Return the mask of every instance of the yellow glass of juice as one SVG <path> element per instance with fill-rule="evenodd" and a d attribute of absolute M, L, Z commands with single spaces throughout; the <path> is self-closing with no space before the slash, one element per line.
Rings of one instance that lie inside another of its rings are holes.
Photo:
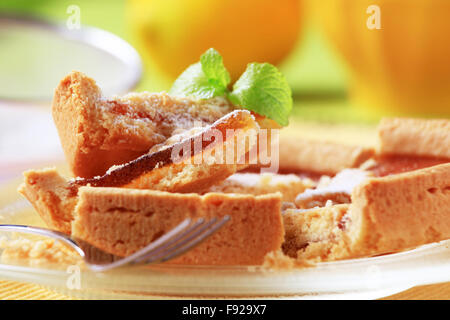
<path fill-rule="evenodd" d="M 450 1 L 446 0 L 322 0 L 313 2 L 315 16 L 324 33 L 336 50 L 343 58 L 350 72 L 350 97 L 354 105 L 379 115 L 395 115 L 435 117 L 450 117 Z"/>

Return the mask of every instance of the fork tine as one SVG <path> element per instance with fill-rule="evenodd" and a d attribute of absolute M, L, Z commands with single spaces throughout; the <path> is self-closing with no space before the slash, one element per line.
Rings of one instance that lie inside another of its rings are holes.
<path fill-rule="evenodd" d="M 172 241 L 173 239 L 178 237 L 186 232 L 186 230 L 190 230 L 191 220 L 189 218 L 184 220 L 178 225 L 167 233 L 162 236 L 145 247 L 126 257 L 106 265 L 88 264 L 91 269 L 95 271 L 104 271 L 130 264 L 134 264 L 135 261 L 140 257 L 158 248 L 168 242 Z"/>
<path fill-rule="evenodd" d="M 135 264 L 140 263 L 145 260 L 146 260 L 148 256 L 154 255 L 158 255 L 161 251 L 173 246 L 194 231 L 206 223 L 204 218 L 200 218 L 192 225 L 187 225 L 179 232 L 169 237 L 166 237 L 165 241 L 160 244 L 159 246 L 146 249 L 147 247 L 138 251 L 140 254 L 136 256 L 136 258 L 131 261 L 130 264 Z"/>
<path fill-rule="evenodd" d="M 170 252 L 164 257 L 159 262 L 164 262 L 175 258 L 181 255 L 206 240 L 207 238 L 218 230 L 226 223 L 230 220 L 230 217 L 227 215 L 220 220 L 215 222 L 203 230 L 204 232 L 199 233 L 195 238 L 191 239 L 192 241 L 188 242 L 183 246 L 182 246 L 177 250 Z"/>
<path fill-rule="evenodd" d="M 183 233 L 183 237 L 178 238 L 177 241 L 173 241 L 172 246 L 167 246 L 164 251 L 154 252 L 149 252 L 144 256 L 139 258 L 139 262 L 142 262 L 146 264 L 158 261 L 162 257 L 166 256 L 167 252 L 171 252 L 175 250 L 197 236 L 197 234 L 200 234 L 207 228 L 217 220 L 217 218 L 214 218 L 207 222 L 201 217 L 202 223 L 195 225 L 188 229 Z"/>
<path fill-rule="evenodd" d="M 220 221 L 215 217 L 211 219 L 208 223 L 200 228 L 196 231 L 191 232 L 186 238 L 181 240 L 175 245 L 155 257 L 151 257 L 145 261 L 146 263 L 163 262 L 170 260 L 177 257 L 186 252 L 192 248 L 196 246 L 205 240 L 223 226 L 223 225 L 230 220 L 230 216 L 226 215 Z"/>

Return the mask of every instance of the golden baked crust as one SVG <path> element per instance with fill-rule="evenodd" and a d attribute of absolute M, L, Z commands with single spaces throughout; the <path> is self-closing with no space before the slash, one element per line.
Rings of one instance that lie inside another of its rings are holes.
<path fill-rule="evenodd" d="M 18 192 L 28 199 L 38 213 L 50 229 L 58 230 L 65 233 L 70 234 L 71 228 L 72 215 L 76 202 L 76 197 L 70 195 L 70 191 L 69 186 L 66 180 L 58 174 L 55 168 L 50 168 L 37 171 L 31 170 L 24 172 L 24 183 L 20 185 Z"/>
<path fill-rule="evenodd" d="M 169 263 L 217 265 L 243 265 L 262 264 L 265 254 L 280 248 L 284 236 L 281 218 L 281 196 L 276 194 L 260 196 L 210 193 L 203 196 L 195 194 L 178 194 L 149 190 L 126 190 L 115 188 L 100 188 L 82 187 L 80 191 L 80 199 L 75 210 L 75 217 L 72 227 L 72 234 L 114 254 L 125 256 L 131 254 L 170 230 L 186 218 L 213 217 L 231 216 L 231 220 L 221 230 L 206 241 L 186 254 Z M 251 233 L 250 230 L 259 230 Z"/>
<path fill-rule="evenodd" d="M 94 80 L 79 72 L 72 72 L 61 81 L 55 91 L 52 107 L 53 116 L 68 163 L 75 176 L 86 177 L 91 177 L 104 174 L 112 165 L 117 165 L 130 161 L 147 152 L 154 145 L 162 143 L 174 134 L 191 128 L 195 125 L 204 126 L 212 123 L 232 110 L 231 106 L 224 100 L 195 101 L 188 99 L 172 97 L 165 93 L 131 93 L 121 97 L 115 97 L 110 99 L 104 98 Z"/>
<path fill-rule="evenodd" d="M 450 144 L 450 120 L 396 119 L 383 119 L 379 127 L 380 146 L 373 165 L 366 164 L 368 169 L 377 167 L 376 163 L 381 160 L 387 163 L 393 161 L 392 173 L 379 177 L 367 177 L 346 192 L 350 198 L 350 204 L 325 206 L 308 210 L 290 209 L 283 214 L 286 231 L 286 240 L 283 246 L 284 252 L 297 259 L 324 260 L 335 260 L 382 254 L 409 249 L 420 245 L 450 238 L 450 164 L 448 151 Z M 394 167 L 402 164 L 409 166 L 406 171 Z M 332 195 L 322 194 L 325 198 L 322 204 L 328 199 L 335 200 Z M 431 161 L 436 158 L 443 161 Z M 420 159 L 432 159 L 426 161 Z"/>
<path fill-rule="evenodd" d="M 205 217 L 231 215 L 232 220 L 220 232 L 198 247 L 173 262 L 174 263 L 201 264 L 262 264 L 266 253 L 280 248 L 283 241 L 284 231 L 281 216 L 281 207 L 282 199 L 280 193 L 257 196 L 248 194 L 230 194 L 208 193 L 204 195 L 172 193 L 153 190 L 143 190 L 119 188 L 81 187 L 77 194 L 71 193 L 69 184 L 53 168 L 28 172 L 25 181 L 20 190 L 33 204 L 45 222 L 51 228 L 73 234 L 115 254 L 125 255 L 135 251 L 173 227 L 187 217 Z"/>
<path fill-rule="evenodd" d="M 110 168 L 105 175 L 88 179 L 79 178 L 73 181 L 73 186 L 89 185 L 104 187 L 118 187 L 161 190 L 175 192 L 195 192 L 202 191 L 214 184 L 219 182 L 241 169 L 246 167 L 252 158 L 256 158 L 256 143 L 259 130 L 259 126 L 249 111 L 245 110 L 234 110 L 193 136 L 189 136 L 178 143 L 165 146 L 160 150 L 142 156 L 128 163 Z"/>
<path fill-rule="evenodd" d="M 356 168 L 376 154 L 381 155 L 407 155 L 446 158 L 450 158 L 450 121 L 446 119 L 432 119 L 386 118 L 380 122 L 378 129 L 379 145 L 375 148 L 353 146 L 331 142 L 307 139 L 294 136 L 281 135 L 279 145 L 279 167 L 281 172 L 295 172 L 318 173 L 333 175 L 346 168 Z"/>
<path fill-rule="evenodd" d="M 428 120 L 422 119 L 398 118 L 384 118 L 380 123 L 378 129 L 379 142 L 378 151 L 379 154 L 413 155 L 443 158 L 450 158 L 450 120 L 446 119 L 432 119 Z"/>
<path fill-rule="evenodd" d="M 308 188 L 312 188 L 314 184 L 310 179 L 303 179 L 293 174 L 282 175 L 282 174 L 265 173 L 261 174 L 251 173 L 236 173 L 225 180 L 216 184 L 209 188 L 206 192 L 234 193 L 259 195 L 280 192 L 285 202 L 293 202 L 298 194 L 304 191 Z"/>
<path fill-rule="evenodd" d="M 282 247 L 285 254 L 299 260 L 315 260 L 326 259 L 330 245 L 342 237 L 343 218 L 349 208 L 350 204 L 340 204 L 336 205 L 315 208 L 306 210 L 300 209 L 288 209 L 283 214 L 283 221 L 285 229 L 285 241 Z M 319 251 L 312 248 L 321 247 Z"/>
<path fill-rule="evenodd" d="M 371 178 L 356 188 L 352 195 L 352 206 L 349 212 L 349 219 L 351 223 L 348 234 L 348 255 L 357 256 L 379 253 L 385 253 L 402 250 L 423 244 L 450 238 L 450 163 L 382 178 Z M 336 257 L 340 258 L 340 252 L 335 252 Z"/>
<path fill-rule="evenodd" d="M 450 163 L 414 171 L 380 178 L 370 178 L 355 188 L 352 194 L 352 203 L 327 207 L 323 207 L 305 211 L 296 209 L 287 211 L 283 216 L 286 229 L 286 241 L 283 246 L 290 255 L 299 259 L 336 260 L 389 253 L 409 249 L 420 245 L 450 238 Z"/>
<path fill-rule="evenodd" d="M 312 172 L 333 175 L 346 168 L 356 168 L 374 155 L 374 149 L 365 147 L 344 145 L 337 143 L 331 142 L 310 140 L 297 137 L 281 137 L 279 147 L 280 170 L 283 172 Z"/>

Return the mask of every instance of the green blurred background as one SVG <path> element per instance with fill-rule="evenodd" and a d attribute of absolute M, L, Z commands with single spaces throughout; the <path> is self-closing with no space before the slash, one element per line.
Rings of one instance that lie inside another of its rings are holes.
<path fill-rule="evenodd" d="M 67 8 L 71 5 L 79 6 L 82 26 L 93 26 L 112 32 L 132 44 L 142 57 L 145 66 L 142 78 L 133 91 L 155 91 L 168 90 L 176 72 L 182 64 L 186 67 L 208 47 L 216 47 L 230 64 L 232 74 L 239 72 L 241 60 L 245 58 L 248 62 L 263 60 L 277 64 L 286 76 L 293 89 L 295 103 L 293 119 L 334 123 L 374 123 L 386 115 L 400 115 L 446 117 L 450 116 L 450 47 L 448 43 L 450 26 L 450 1 L 391 0 L 365 1 L 334 0 L 312 1 L 305 0 L 255 1 L 165 0 L 66 0 L 1 0 L 0 12 L 30 15 L 59 23 L 65 23 L 68 18 Z M 370 4 L 377 4 L 381 11 L 382 30 L 370 30 L 365 24 L 371 13 L 366 10 Z M 0 53 L 0 71 L 10 65 Z M 438 28 L 430 28 L 432 22 L 440 24 Z"/>

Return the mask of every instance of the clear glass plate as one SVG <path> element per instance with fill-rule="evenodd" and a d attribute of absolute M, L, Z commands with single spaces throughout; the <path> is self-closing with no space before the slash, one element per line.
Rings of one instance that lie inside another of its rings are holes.
<path fill-rule="evenodd" d="M 0 278 L 10 280 L 35 283 L 77 298 L 113 299 L 192 298 L 264 298 L 303 299 L 373 299 L 390 295 L 418 285 L 430 284 L 450 281 L 450 240 L 422 246 L 413 250 L 375 257 L 334 262 L 320 263 L 313 267 L 286 271 L 275 270 L 271 271 L 263 270 L 258 267 L 224 267 L 159 265 L 121 269 L 105 273 L 97 273 L 82 269 L 74 272 L 73 266 L 60 266 L 30 267 L 23 265 L 0 264 Z M 18 181 L 0 189 L 0 223 L 42 225 L 40 218 L 27 202 L 15 191 Z"/>

